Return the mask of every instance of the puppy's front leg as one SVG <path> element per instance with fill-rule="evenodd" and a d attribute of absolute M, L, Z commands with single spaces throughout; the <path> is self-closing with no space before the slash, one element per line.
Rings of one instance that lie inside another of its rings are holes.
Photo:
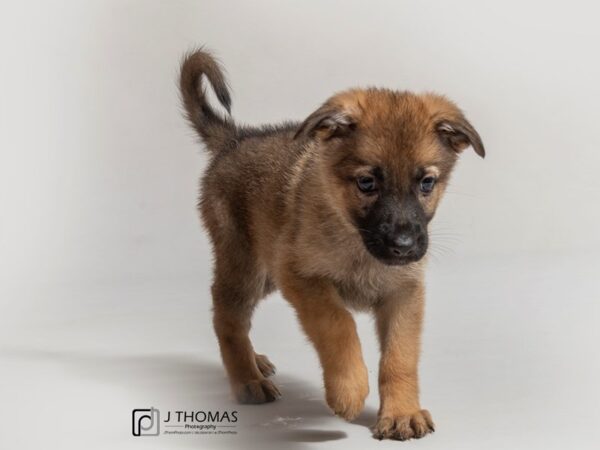
<path fill-rule="evenodd" d="M 280 287 L 284 296 L 294 307 L 304 330 L 316 348 L 323 370 L 327 402 L 333 412 L 347 420 L 352 420 L 360 413 L 369 390 L 367 369 L 363 361 L 360 343 L 352 315 L 344 306 L 338 293 L 330 283 L 319 279 L 305 279 L 289 272 L 280 277 Z"/>
<path fill-rule="evenodd" d="M 418 363 L 420 347 L 420 338 L 424 305 L 424 285 L 419 281 L 409 283 L 398 293 L 383 299 L 375 311 L 382 355 L 380 360 L 379 377 L 380 405 L 377 422 L 374 428 L 374 437 L 381 439 L 393 439 L 404 440 L 412 438 L 419 438 L 434 430 L 434 425 L 428 411 L 421 409 L 419 401 L 418 376 Z"/>

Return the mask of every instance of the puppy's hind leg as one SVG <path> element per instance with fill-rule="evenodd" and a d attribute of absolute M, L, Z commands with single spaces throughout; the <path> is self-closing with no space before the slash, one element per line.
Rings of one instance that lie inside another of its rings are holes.
<path fill-rule="evenodd" d="M 274 367 L 264 355 L 255 354 L 249 335 L 252 314 L 257 302 L 263 295 L 263 280 L 251 263 L 241 266 L 238 259 L 233 267 L 231 262 L 223 259 L 218 254 L 217 259 L 215 278 L 212 288 L 213 302 L 213 323 L 218 340 L 223 361 L 228 374 L 234 395 L 240 403 L 256 404 L 275 401 L 281 395 L 274 383 L 266 377 L 274 372 Z"/>

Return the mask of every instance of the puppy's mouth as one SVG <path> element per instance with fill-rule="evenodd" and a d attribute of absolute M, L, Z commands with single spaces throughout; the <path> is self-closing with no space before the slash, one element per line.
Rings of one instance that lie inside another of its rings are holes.
<path fill-rule="evenodd" d="M 428 243 L 428 239 L 426 235 L 419 236 L 411 246 L 404 246 L 400 247 L 389 242 L 384 238 L 376 236 L 364 236 L 363 234 L 362 238 L 367 251 L 378 260 L 386 265 L 397 266 L 407 265 L 421 260 L 427 252 Z"/>

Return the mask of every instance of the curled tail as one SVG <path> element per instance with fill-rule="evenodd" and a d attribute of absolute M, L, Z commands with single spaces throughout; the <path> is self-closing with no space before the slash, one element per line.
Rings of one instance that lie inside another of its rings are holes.
<path fill-rule="evenodd" d="M 216 60 L 206 50 L 200 49 L 189 53 L 185 56 L 181 65 L 180 76 L 180 90 L 187 119 L 203 140 L 210 151 L 215 153 L 229 140 L 235 137 L 235 125 L 231 119 L 223 117 L 212 109 L 206 98 L 205 91 L 202 81 L 203 74 L 209 82 L 222 106 L 230 113 L 231 101 L 229 92 L 223 72 Z"/>

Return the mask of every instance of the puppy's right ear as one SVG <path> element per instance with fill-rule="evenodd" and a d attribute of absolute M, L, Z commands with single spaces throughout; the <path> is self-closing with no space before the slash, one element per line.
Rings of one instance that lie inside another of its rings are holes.
<path fill-rule="evenodd" d="M 306 119 L 300 126 L 294 136 L 294 140 L 301 137 L 316 138 L 323 140 L 327 140 L 338 137 L 343 137 L 349 135 L 356 127 L 356 121 L 347 113 L 329 104 L 325 104 L 310 115 Z"/>

